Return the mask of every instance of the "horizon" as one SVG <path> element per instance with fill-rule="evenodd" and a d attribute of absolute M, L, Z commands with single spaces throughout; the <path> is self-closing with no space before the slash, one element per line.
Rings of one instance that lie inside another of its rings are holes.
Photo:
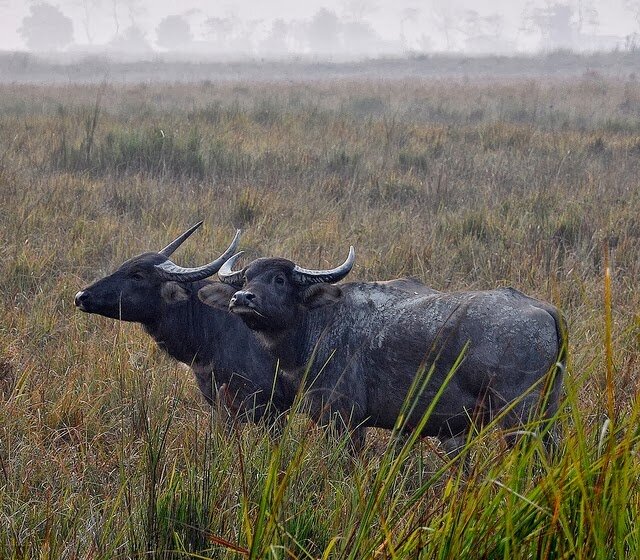
<path fill-rule="evenodd" d="M 587 52 L 605 51 L 635 47 L 640 26 L 640 2 L 621 0 L 606 4 L 601 0 L 575 0 L 562 2 L 489 0 L 474 3 L 470 0 L 453 0 L 445 5 L 434 0 L 423 2 L 400 0 L 393 5 L 373 0 L 322 0 L 301 4 L 287 0 L 278 0 L 267 4 L 253 0 L 237 3 L 221 3 L 216 9 L 209 1 L 185 0 L 178 11 L 168 0 L 92 0 L 27 3 L 16 0 L 0 2 L 0 50 L 5 52 L 88 53 L 116 52 L 142 55 L 180 52 L 209 57 L 273 58 L 310 57 L 329 59 L 359 59 L 417 54 L 506 55 L 532 54 L 560 49 Z M 38 48 L 32 44 L 46 45 L 48 25 L 55 20 L 61 27 L 58 48 L 46 46 Z M 33 16 L 42 5 L 50 6 L 47 23 L 36 28 Z"/>

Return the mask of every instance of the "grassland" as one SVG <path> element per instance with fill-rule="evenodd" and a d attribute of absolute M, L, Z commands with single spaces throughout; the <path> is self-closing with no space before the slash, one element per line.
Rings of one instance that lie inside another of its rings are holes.
<path fill-rule="evenodd" d="M 0 83 L 36 83 L 59 84 L 73 83 L 98 84 L 106 79 L 118 84 L 181 82 L 197 83 L 204 81 L 234 83 L 240 80 L 263 83 L 347 79 L 468 79 L 476 81 L 514 79 L 575 79 L 589 74 L 618 79 L 635 79 L 640 72 L 640 49 L 631 45 L 629 49 L 610 52 L 576 53 L 566 50 L 557 50 L 534 56 L 523 54 L 472 56 L 442 53 L 421 54 L 417 53 L 412 56 L 393 56 L 361 60 L 337 56 L 329 60 L 313 55 L 296 55 L 281 59 L 217 55 L 191 52 L 133 54 L 96 51 L 92 54 L 77 52 L 34 54 L 22 52 L 0 52 Z"/>
<path fill-rule="evenodd" d="M 0 558 L 110 558 L 631 558 L 640 556 L 639 495 L 640 259 L 640 85 L 591 75 L 577 81 L 325 81 L 279 84 L 262 83 L 52 86 L 2 85 L 0 95 Z M 201 217 L 206 225 L 175 257 L 183 265 L 201 264 L 226 247 L 235 226 L 244 228 L 243 245 L 250 256 L 282 255 L 308 267 L 331 266 L 343 259 L 350 243 L 358 249 L 353 278 L 378 279 L 414 274 L 437 289 L 454 290 L 510 285 L 559 305 L 568 319 L 571 340 L 565 400 L 558 419 L 564 438 L 556 460 L 547 461 L 536 438 L 524 438 L 516 450 L 506 450 L 496 430 L 481 433 L 468 447 L 469 472 L 450 462 L 430 439 L 395 447 L 381 431 L 368 434 L 368 451 L 358 459 L 295 413 L 280 438 L 261 425 L 223 429 L 222 413 L 203 404 L 190 373 L 163 355 L 139 327 L 77 312 L 72 305 L 74 292 L 136 253 L 159 248 Z M 614 392 L 613 407 L 606 405 L 607 389 Z"/>

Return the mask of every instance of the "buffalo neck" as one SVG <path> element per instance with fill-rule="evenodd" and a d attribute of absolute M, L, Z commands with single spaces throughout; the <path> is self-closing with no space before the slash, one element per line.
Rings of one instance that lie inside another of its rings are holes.
<path fill-rule="evenodd" d="M 188 365 L 211 365 L 216 369 L 243 371 L 252 367 L 251 358 L 259 350 L 257 342 L 236 318 L 226 311 L 214 309 L 200 302 L 197 296 L 198 290 L 207 283 L 203 281 L 183 285 L 189 294 L 188 300 L 171 304 L 163 303 L 156 322 L 143 325 L 145 329 L 161 348 L 175 359 Z"/>
<path fill-rule="evenodd" d="M 216 383 L 226 383 L 233 394 L 238 391 L 242 399 L 257 393 L 261 395 L 257 398 L 264 404 L 266 398 L 271 398 L 276 411 L 284 411 L 290 407 L 297 390 L 281 377 L 273 379 L 277 368 L 275 361 L 262 346 L 255 335 L 244 324 L 241 319 L 224 310 L 215 309 L 200 302 L 196 294 L 207 282 L 201 281 L 183 285 L 190 298 L 178 303 L 161 305 L 156 322 L 142 325 L 155 342 L 173 358 L 188 365 L 193 369 L 202 392 L 208 400 L 212 399 L 211 373 L 215 374 Z"/>
<path fill-rule="evenodd" d="M 305 370 L 313 356 L 318 342 L 331 322 L 331 316 L 323 309 L 307 310 L 300 308 L 295 320 L 290 328 L 275 332 L 260 332 L 259 337 L 263 342 L 268 350 L 278 361 L 280 366 L 284 371 L 295 375 Z"/>

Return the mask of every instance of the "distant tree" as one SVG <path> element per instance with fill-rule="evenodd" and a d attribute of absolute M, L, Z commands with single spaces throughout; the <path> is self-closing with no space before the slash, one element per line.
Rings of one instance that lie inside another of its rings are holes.
<path fill-rule="evenodd" d="M 230 50 L 235 53 L 253 53 L 255 48 L 258 46 L 256 41 L 257 31 L 263 21 L 259 19 L 241 19 L 234 15 L 234 20 L 240 23 L 235 28 L 230 45 Z"/>
<path fill-rule="evenodd" d="M 502 16 L 496 13 L 483 15 L 474 10 L 467 10 L 463 16 L 463 22 L 462 29 L 466 36 L 465 45 L 465 50 L 476 54 L 481 53 L 502 53 L 511 52 L 515 47 L 515 42 L 504 35 L 504 20 Z"/>
<path fill-rule="evenodd" d="M 261 49 L 266 55 L 278 56 L 287 54 L 288 50 L 288 45 L 287 41 L 289 33 L 289 27 L 286 21 L 280 18 L 278 18 L 272 22 L 270 31 L 262 43 Z"/>
<path fill-rule="evenodd" d="M 119 0 L 127 7 L 130 23 L 130 27 L 138 27 L 137 19 L 146 9 L 144 5 L 144 0 Z"/>
<path fill-rule="evenodd" d="M 294 19 L 287 22 L 289 50 L 296 53 L 303 53 L 307 51 L 309 47 L 308 29 L 309 25 L 309 20 Z"/>
<path fill-rule="evenodd" d="M 233 17 L 222 18 L 218 17 L 212 17 L 207 19 L 204 23 L 206 33 L 210 38 L 217 51 L 229 51 L 229 45 L 233 37 L 234 29 L 236 23 Z"/>
<path fill-rule="evenodd" d="M 488 37 L 497 38 L 502 34 L 503 28 L 503 19 L 501 15 L 497 14 L 482 15 L 475 10 L 466 10 L 463 15 L 462 20 L 462 29 L 468 38 L 479 37 Z"/>
<path fill-rule="evenodd" d="M 138 7 L 143 0 L 60 0 L 65 3 L 80 9 L 81 13 L 81 23 L 86 37 L 89 44 L 93 44 L 93 22 L 96 17 L 98 11 L 104 9 L 105 13 L 109 11 L 115 27 L 115 36 L 118 36 L 120 32 L 120 24 L 118 8 L 118 3 L 123 2 L 129 5 L 131 15 L 131 9 L 137 14 L 140 10 Z M 132 25 L 136 24 L 133 17 L 132 17 Z"/>
<path fill-rule="evenodd" d="M 554 3 L 542 8 L 536 7 L 530 8 L 525 14 L 526 25 L 528 29 L 536 29 L 540 32 L 545 47 L 554 49 L 561 48 L 571 48 L 575 42 L 575 24 L 573 20 L 573 11 L 572 7 L 566 4 L 558 3 Z"/>
<path fill-rule="evenodd" d="M 463 15 L 463 26 L 464 32 L 469 36 L 488 35 L 496 37 L 502 33 L 503 23 L 503 19 L 501 15 L 497 14 L 482 15 L 475 10 L 467 10 Z"/>
<path fill-rule="evenodd" d="M 432 52 L 435 48 L 434 42 L 431 36 L 424 33 L 421 33 L 417 40 L 416 50 L 419 52 L 424 53 Z"/>
<path fill-rule="evenodd" d="M 119 36 L 120 32 L 120 16 L 119 5 L 123 5 L 127 8 L 130 24 L 132 26 L 137 26 L 137 18 L 145 11 L 144 0 L 95 0 L 100 3 L 106 2 L 110 7 L 111 17 L 113 21 L 115 29 L 115 37 Z"/>
<path fill-rule="evenodd" d="M 340 41 L 341 23 L 337 15 L 333 12 L 325 8 L 321 8 L 314 16 L 311 21 L 308 28 L 308 40 L 310 48 L 313 53 L 324 54 L 330 54 L 340 50 Z"/>
<path fill-rule="evenodd" d="M 343 14 L 346 20 L 355 21 L 360 21 L 375 12 L 378 8 L 377 2 L 370 0 L 343 0 Z"/>
<path fill-rule="evenodd" d="M 461 9 L 457 4 L 456 0 L 447 0 L 445 3 L 440 0 L 430 0 L 427 8 L 425 12 L 435 28 L 441 32 L 444 37 L 446 50 L 450 51 L 454 49 L 457 43 L 456 39 L 460 31 L 460 15 Z"/>
<path fill-rule="evenodd" d="M 343 39 L 343 47 L 346 53 L 359 55 L 368 54 L 372 55 L 380 52 L 383 41 L 368 20 L 366 18 L 378 10 L 377 2 L 370 0 L 344 0 L 341 27 L 341 32 Z"/>
<path fill-rule="evenodd" d="M 115 36 L 119 35 L 120 29 L 120 24 L 118 12 L 118 0 L 110 0 L 111 8 L 111 14 L 114 22 L 115 28 Z"/>
<path fill-rule="evenodd" d="M 577 28 L 579 33 L 583 34 L 590 30 L 593 34 L 596 31 L 600 23 L 598 10 L 594 6 L 592 0 L 577 0 Z"/>
<path fill-rule="evenodd" d="M 367 54 L 376 54 L 379 50 L 382 40 L 373 27 L 368 22 L 362 21 L 351 21 L 343 24 L 343 34 L 344 48 L 347 53 L 360 55 Z"/>
<path fill-rule="evenodd" d="M 124 32 L 113 37 L 109 43 L 109 47 L 116 51 L 141 54 L 149 52 L 153 50 L 151 45 L 146 38 L 145 34 L 138 26 L 132 25 L 125 29 Z"/>
<path fill-rule="evenodd" d="M 636 23 L 640 25 L 640 0 L 624 0 L 624 4 L 627 10 L 628 10 L 632 13 L 634 20 L 635 18 Z"/>
<path fill-rule="evenodd" d="M 29 49 L 38 51 L 59 50 L 73 42 L 73 22 L 57 7 L 47 3 L 39 3 L 30 6 L 30 15 L 24 17 L 21 26 L 18 31 Z"/>
<path fill-rule="evenodd" d="M 103 0 L 71 0 L 71 4 L 80 8 L 82 12 L 82 16 L 81 20 L 85 35 L 89 44 L 93 44 L 92 24 L 93 18 L 97 9 L 99 8 Z"/>
<path fill-rule="evenodd" d="M 409 49 L 409 42 L 407 38 L 405 26 L 406 23 L 418 20 L 420 14 L 420 10 L 416 8 L 412 7 L 407 7 L 402 10 L 401 14 L 400 25 L 400 42 L 404 51 Z"/>
<path fill-rule="evenodd" d="M 161 20 L 156 29 L 157 44 L 162 47 L 173 50 L 182 49 L 192 43 L 193 39 L 189 22 L 182 15 L 170 15 Z"/>

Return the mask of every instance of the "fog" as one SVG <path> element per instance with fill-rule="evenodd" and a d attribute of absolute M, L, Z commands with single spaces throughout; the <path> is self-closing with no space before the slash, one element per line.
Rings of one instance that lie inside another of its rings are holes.
<path fill-rule="evenodd" d="M 568 49 L 580 52 L 636 50 L 640 34 L 640 0 L 446 0 L 394 0 L 317 0 L 301 2 L 297 0 L 245 0 L 216 2 L 197 0 L 54 0 L 50 2 L 19 0 L 0 0 L 0 49 L 6 51 L 28 51 L 40 53 L 111 54 L 143 59 L 163 53 L 192 60 L 199 59 L 225 60 L 255 58 L 264 59 L 310 58 L 336 61 L 413 54 L 451 53 L 470 55 L 532 53 Z"/>

